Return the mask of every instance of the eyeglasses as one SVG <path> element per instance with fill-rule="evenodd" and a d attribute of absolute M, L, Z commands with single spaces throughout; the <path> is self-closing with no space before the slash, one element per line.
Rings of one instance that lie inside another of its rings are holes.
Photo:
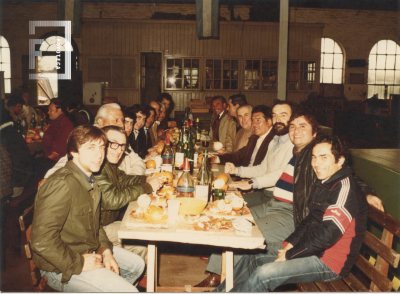
<path fill-rule="evenodd" d="M 109 147 L 114 150 L 117 150 L 119 146 L 120 148 L 121 146 L 121 151 L 125 151 L 126 149 L 126 144 L 120 144 L 116 142 L 114 142 L 108 141 Z"/>

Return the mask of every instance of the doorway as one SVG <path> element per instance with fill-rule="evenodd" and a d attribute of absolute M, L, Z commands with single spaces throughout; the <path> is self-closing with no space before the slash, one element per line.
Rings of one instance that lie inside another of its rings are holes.
<path fill-rule="evenodd" d="M 141 104 L 143 105 L 147 104 L 151 101 L 156 99 L 161 92 L 161 87 L 162 65 L 162 53 L 141 53 L 140 84 L 140 90 Z"/>

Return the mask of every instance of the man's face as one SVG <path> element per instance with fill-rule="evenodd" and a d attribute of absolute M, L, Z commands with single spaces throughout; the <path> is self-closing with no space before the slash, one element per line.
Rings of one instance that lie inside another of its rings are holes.
<path fill-rule="evenodd" d="M 161 103 L 163 103 L 166 107 L 167 111 L 169 109 L 171 102 L 165 98 L 164 97 Z"/>
<path fill-rule="evenodd" d="M 295 119 L 290 123 L 289 128 L 289 135 L 290 139 L 299 151 L 305 147 L 307 145 L 315 138 L 316 134 L 313 135 L 312 131 L 312 127 L 308 121 L 303 117 L 305 116 L 302 116 Z"/>
<path fill-rule="evenodd" d="M 223 103 L 221 99 L 217 99 L 212 102 L 212 108 L 215 114 L 218 115 L 223 111 L 224 111 L 226 107 L 226 103 Z"/>
<path fill-rule="evenodd" d="M 229 114 L 231 117 L 235 117 L 237 116 L 236 112 L 238 107 L 239 107 L 239 103 L 238 105 L 237 103 L 235 107 L 232 103 L 232 99 L 228 99 L 228 103 L 227 110 Z"/>
<path fill-rule="evenodd" d="M 261 136 L 265 134 L 271 127 L 272 126 L 272 122 L 270 118 L 268 121 L 265 118 L 264 114 L 260 112 L 255 112 L 257 113 L 252 114 L 252 125 L 254 132 L 257 136 Z"/>
<path fill-rule="evenodd" d="M 109 142 L 108 144 L 107 151 L 107 159 L 110 163 L 115 164 L 117 164 L 122 156 L 123 153 L 126 147 L 117 146 L 118 145 L 114 144 L 115 146 L 111 146 L 114 145 L 110 143 L 117 143 L 117 144 L 126 146 L 126 136 L 123 134 L 119 132 L 114 130 L 111 130 L 107 132 L 107 138 Z M 112 149 L 115 148 L 116 147 L 116 149 Z"/>
<path fill-rule="evenodd" d="M 133 127 L 133 119 L 126 117 L 125 118 L 124 128 L 127 136 L 130 137 L 128 136 L 132 133 Z"/>
<path fill-rule="evenodd" d="M 27 106 L 28 106 L 30 102 L 30 97 L 28 93 L 23 93 L 22 98 L 24 99 L 26 107 Z"/>
<path fill-rule="evenodd" d="M 152 101 L 150 104 L 150 106 L 154 108 L 156 112 L 155 119 L 156 120 L 157 120 L 160 114 L 160 105 L 156 102 Z"/>
<path fill-rule="evenodd" d="M 78 165 L 85 173 L 86 175 L 90 176 L 94 172 L 98 172 L 103 162 L 105 151 L 105 144 L 102 140 L 98 139 L 97 141 L 89 141 L 84 144 L 78 149 L 78 153 L 72 152 L 70 153 L 72 154 L 74 163 Z"/>
<path fill-rule="evenodd" d="M 240 125 L 243 129 L 247 130 L 252 127 L 251 120 L 251 112 L 248 107 L 243 107 L 239 109 L 237 113 L 237 117 Z"/>
<path fill-rule="evenodd" d="M 146 115 L 144 114 L 145 113 L 140 112 L 136 113 L 137 118 L 136 123 L 134 126 L 135 130 L 138 130 L 143 127 L 146 121 Z"/>
<path fill-rule="evenodd" d="M 54 103 L 51 103 L 49 106 L 48 115 L 49 113 L 49 118 L 52 120 L 54 120 L 58 118 L 62 113 L 61 107 L 57 109 Z"/>
<path fill-rule="evenodd" d="M 22 108 L 22 104 L 19 104 L 18 102 L 18 104 L 14 106 L 10 106 L 13 110 L 15 114 L 19 114 L 21 112 Z"/>
<path fill-rule="evenodd" d="M 120 126 L 118 127 L 124 128 L 124 117 L 122 111 L 119 109 L 112 108 L 108 108 L 107 110 L 107 114 L 105 119 L 99 119 L 98 123 L 100 127 L 101 128 L 102 128 L 109 125 Z"/>
<path fill-rule="evenodd" d="M 157 120 L 161 122 L 162 121 L 165 119 L 167 110 L 166 108 L 162 107 L 160 110 L 160 114 Z"/>
<path fill-rule="evenodd" d="M 281 105 L 276 105 L 272 110 L 272 117 L 274 134 L 280 136 L 282 136 L 288 133 L 288 122 L 291 116 L 291 107 L 288 105 L 285 104 Z"/>
<path fill-rule="evenodd" d="M 148 128 L 152 125 L 155 119 L 155 112 L 152 110 L 150 110 L 150 115 L 147 119 L 145 125 Z"/>
<path fill-rule="evenodd" d="M 339 158 L 338 162 L 335 162 L 335 158 L 331 150 L 331 144 L 327 143 L 321 143 L 316 145 L 313 149 L 312 154 L 312 159 L 311 164 L 316 174 L 318 179 L 323 180 L 327 179 L 337 172 L 338 170 L 342 168 L 344 161 L 344 157 Z"/>

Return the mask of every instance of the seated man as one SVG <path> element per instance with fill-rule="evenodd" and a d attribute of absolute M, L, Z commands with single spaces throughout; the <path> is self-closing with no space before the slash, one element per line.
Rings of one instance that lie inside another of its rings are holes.
<path fill-rule="evenodd" d="M 150 130 L 153 135 L 155 143 L 157 143 L 158 142 L 157 129 L 160 122 L 158 119 L 160 115 L 160 103 L 159 103 L 156 101 L 151 101 L 149 104 L 149 106 L 153 108 L 155 111 L 154 123 L 151 125 Z M 154 147 L 154 144 L 153 145 Z"/>
<path fill-rule="evenodd" d="M 157 128 L 157 136 L 158 140 L 163 139 L 165 139 L 165 135 L 166 131 L 165 125 L 162 125 L 162 122 L 166 119 L 167 111 L 167 107 L 165 104 L 161 103 L 159 103 L 160 107 L 160 113 L 156 121 L 158 125 Z"/>
<path fill-rule="evenodd" d="M 326 136 L 314 140 L 311 164 L 318 179 L 311 188 L 307 203 L 309 214 L 299 225 L 293 233 L 281 244 L 269 247 L 267 253 L 250 255 L 241 258 L 234 270 L 234 286 L 231 292 L 261 292 L 272 291 L 280 285 L 292 283 L 319 282 L 329 282 L 341 279 L 347 275 L 357 260 L 360 249 L 366 233 L 368 210 L 368 204 L 362 190 L 353 177 L 351 168 L 345 165 L 347 150 L 337 137 Z M 225 292 L 225 283 L 223 283 L 216 290 Z"/>
<path fill-rule="evenodd" d="M 102 128 L 109 125 L 115 125 L 124 128 L 124 117 L 119 105 L 115 103 L 110 103 L 104 105 L 100 107 L 97 113 L 95 120 L 95 126 Z M 144 161 L 132 150 L 128 148 L 129 153 L 124 155 L 123 159 L 119 162 L 118 168 L 122 170 L 129 175 L 144 175 L 146 168 Z M 67 155 L 59 160 L 55 166 L 47 172 L 43 180 L 39 184 L 39 185 L 43 184 L 44 180 L 56 171 L 65 165 L 67 161 Z"/>
<path fill-rule="evenodd" d="M 249 132 L 247 132 L 247 138 L 243 139 L 243 134 L 242 127 L 239 121 L 238 113 L 238 109 L 244 105 L 248 105 L 247 103 L 246 96 L 242 94 L 235 94 L 237 95 L 233 95 L 228 98 L 227 110 L 229 114 L 230 117 L 236 121 L 236 132 L 237 132 L 235 137 L 234 144 L 232 152 L 235 152 L 246 145 L 247 141 L 246 141 L 250 136 Z M 223 153 L 227 151 L 223 147 L 223 149 L 216 151 L 220 154 L 225 154 Z M 250 129 L 250 126 L 247 128 Z M 250 111 L 251 113 L 251 108 Z"/>
<path fill-rule="evenodd" d="M 171 95 L 168 93 L 161 93 L 157 98 L 157 102 L 160 103 L 164 104 L 166 108 L 166 115 L 164 119 L 160 122 L 160 128 L 163 129 L 172 128 L 176 126 L 176 122 L 170 119 L 170 115 L 173 110 L 174 106 L 174 102 Z"/>
<path fill-rule="evenodd" d="M 229 118 L 228 111 L 226 110 L 227 106 L 226 99 L 222 96 L 216 96 L 212 98 L 213 115 L 211 122 L 210 132 L 209 133 L 211 138 L 213 142 L 221 142 L 226 152 L 232 152 L 235 139 L 236 131 L 236 122 L 232 119 Z"/>
<path fill-rule="evenodd" d="M 149 194 L 159 189 L 161 185 L 160 181 L 156 176 L 151 177 L 127 175 L 121 170 L 117 168 L 118 163 L 122 156 L 127 146 L 126 134 L 124 130 L 117 126 L 107 126 L 102 129 L 106 134 L 108 142 L 106 150 L 106 159 L 101 169 L 100 173 L 95 175 L 96 182 L 102 192 L 101 213 L 101 223 L 104 227 L 107 236 L 114 246 L 122 247 L 137 254 L 143 258 L 146 263 L 147 257 L 147 247 L 138 245 L 122 245 L 118 237 L 118 230 L 121 222 L 117 220 L 120 210 L 132 201 L 136 200 L 141 194 Z"/>
<path fill-rule="evenodd" d="M 253 108 L 249 105 L 244 105 L 238 108 L 238 116 L 240 124 L 242 125 L 242 129 L 237 134 L 236 138 L 241 134 L 244 136 L 248 133 L 252 134 L 250 138 L 247 138 L 247 141 L 244 147 L 233 153 L 216 156 L 211 158 L 211 162 L 224 164 L 229 162 L 237 166 L 256 166 L 262 163 L 267 152 L 269 144 L 274 137 L 274 133 L 271 131 L 272 127 L 272 115 L 269 107 L 262 105 L 257 106 Z M 241 133 L 243 130 L 246 131 Z"/>
<path fill-rule="evenodd" d="M 42 275 L 48 277 L 48 285 L 57 291 L 74 292 L 137 292 L 136 288 L 132 285 L 142 273 L 145 265 L 142 259 L 133 253 L 118 247 L 114 247 L 107 237 L 100 223 L 101 199 L 101 192 L 97 185 L 92 173 L 98 171 L 103 163 L 105 146 L 107 141 L 105 134 L 98 128 L 90 125 L 83 125 L 76 128 L 69 136 L 67 149 L 68 155 L 72 160 L 50 177 L 39 190 L 35 200 L 35 209 L 31 233 L 32 258 Z"/>
<path fill-rule="evenodd" d="M 144 150 L 142 154 L 139 156 L 141 156 L 147 159 L 147 158 L 151 158 L 157 156 L 158 154 L 152 147 L 156 144 L 154 134 L 151 129 L 152 126 L 154 122 L 155 116 L 155 109 L 150 106 L 146 105 L 145 107 L 144 105 L 144 111 L 147 115 L 147 117 L 145 125 L 139 131 L 139 140 L 144 143 Z"/>
<path fill-rule="evenodd" d="M 36 126 L 40 124 L 41 119 L 40 117 L 32 106 L 30 106 L 30 97 L 28 91 L 23 87 L 19 87 L 12 90 L 12 96 L 18 96 L 22 98 L 24 102 L 22 105 L 22 111 L 17 113 L 13 108 L 10 109 L 10 113 L 15 121 L 19 118 L 25 117 L 29 128 L 33 128 L 30 125 L 32 117 L 34 117 L 36 124 Z"/>

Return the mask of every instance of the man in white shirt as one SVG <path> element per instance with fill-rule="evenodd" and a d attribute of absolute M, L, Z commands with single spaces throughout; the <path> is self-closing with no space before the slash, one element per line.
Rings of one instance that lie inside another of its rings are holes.
<path fill-rule="evenodd" d="M 119 127 L 124 128 L 124 118 L 123 114 L 119 105 L 115 103 L 110 103 L 104 105 L 100 107 L 95 118 L 95 126 L 102 128 L 109 125 L 114 125 Z M 126 174 L 131 175 L 144 175 L 146 168 L 144 161 L 130 148 L 129 149 L 130 153 L 126 153 L 118 166 L 119 169 L 123 170 Z M 49 170 L 46 174 L 43 180 L 39 182 L 39 187 L 43 184 L 46 179 L 56 171 L 62 167 L 66 164 L 68 160 L 67 156 L 64 156 L 56 163 L 54 167 Z"/>

